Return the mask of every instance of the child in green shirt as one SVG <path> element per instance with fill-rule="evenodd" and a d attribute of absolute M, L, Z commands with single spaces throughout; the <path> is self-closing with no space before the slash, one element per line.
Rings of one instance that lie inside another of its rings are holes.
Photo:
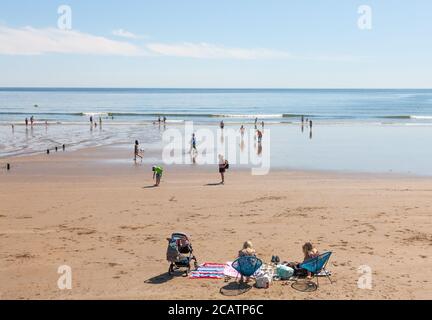
<path fill-rule="evenodd" d="M 162 167 L 158 166 L 153 166 L 152 168 L 153 174 L 153 178 L 154 180 L 156 176 L 156 181 L 155 186 L 159 186 L 161 177 L 162 177 L 163 169 Z"/>

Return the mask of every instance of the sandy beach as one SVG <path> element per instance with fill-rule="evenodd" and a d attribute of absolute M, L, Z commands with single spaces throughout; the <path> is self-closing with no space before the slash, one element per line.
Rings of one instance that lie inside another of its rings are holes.
<path fill-rule="evenodd" d="M 152 175 L 149 163 L 134 165 L 132 161 L 115 161 L 129 157 L 130 150 L 102 147 L 55 154 L 3 159 L 1 163 L 11 162 L 12 170 L 0 170 L 0 299 L 226 299 L 218 290 L 226 284 L 223 280 L 192 279 L 167 276 L 168 264 L 165 258 L 168 237 L 174 231 L 189 232 L 198 262 L 232 262 L 245 239 L 252 241 L 260 258 L 267 262 L 276 254 L 283 260 L 298 260 L 302 258 L 301 245 L 309 240 L 322 252 L 328 250 L 334 252 L 327 268 L 332 271 L 333 284 L 322 278 L 318 290 L 310 293 L 298 292 L 282 282 L 274 282 L 269 289 L 252 289 L 240 299 L 431 299 L 432 281 L 428 273 L 432 266 L 432 224 L 431 213 L 432 179 L 415 176 L 381 175 L 279 170 L 264 176 L 252 176 L 249 171 L 229 168 L 225 185 L 211 185 L 220 181 L 216 168 L 187 165 L 166 167 L 160 188 L 152 188 Z M 72 267 L 72 290 L 59 290 L 57 267 L 66 264 Z M 357 283 L 360 275 L 357 268 L 367 264 L 372 270 L 372 290 L 359 289 Z M 113 161 L 104 161 L 109 152 Z"/>

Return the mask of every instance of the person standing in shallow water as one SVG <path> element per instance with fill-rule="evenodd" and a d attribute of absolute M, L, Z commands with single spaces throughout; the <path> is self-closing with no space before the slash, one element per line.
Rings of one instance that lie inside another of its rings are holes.
<path fill-rule="evenodd" d="M 190 151 L 191 155 L 192 153 L 196 154 L 198 152 L 196 146 L 196 137 L 194 133 L 192 134 L 191 143 L 191 147 Z"/>
<path fill-rule="evenodd" d="M 220 127 L 223 131 L 224 128 L 224 124 L 223 119 L 220 123 Z"/>
<path fill-rule="evenodd" d="M 135 140 L 134 153 L 134 159 L 135 163 L 137 161 L 137 157 L 141 158 L 141 162 L 143 158 L 143 157 L 140 151 L 139 144 L 138 140 Z"/>

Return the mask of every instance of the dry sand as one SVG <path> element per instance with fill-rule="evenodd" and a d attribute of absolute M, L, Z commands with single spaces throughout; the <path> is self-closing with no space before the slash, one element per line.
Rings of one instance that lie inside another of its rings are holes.
<path fill-rule="evenodd" d="M 198 262 L 225 262 L 234 259 L 244 240 L 252 240 L 260 257 L 267 262 L 275 253 L 285 260 L 301 260 L 301 245 L 306 241 L 312 241 L 320 251 L 331 250 L 333 254 L 328 267 L 332 271 L 334 283 L 321 278 L 319 290 L 311 293 L 301 293 L 277 281 L 267 290 L 254 288 L 237 299 L 430 299 L 432 295 L 432 280 L 430 274 L 432 267 L 432 179 L 419 177 L 280 171 L 264 176 L 252 176 L 248 170 L 229 169 L 224 187 L 208 185 L 219 181 L 217 169 L 188 166 L 167 168 L 160 188 L 145 188 L 152 184 L 150 166 L 146 164 L 134 166 L 131 162 L 100 162 L 108 154 L 106 148 L 8 159 L 12 164 L 11 172 L 0 169 L 0 299 L 225 299 L 218 290 L 227 283 L 222 280 L 197 280 L 181 277 L 167 278 L 168 264 L 165 257 L 168 236 L 175 230 L 189 232 Z M 59 290 L 57 286 L 57 268 L 64 263 L 72 267 L 72 290 Z M 360 265 L 369 265 L 373 272 L 373 290 L 358 289 L 357 282 L 360 275 L 357 270 Z"/>

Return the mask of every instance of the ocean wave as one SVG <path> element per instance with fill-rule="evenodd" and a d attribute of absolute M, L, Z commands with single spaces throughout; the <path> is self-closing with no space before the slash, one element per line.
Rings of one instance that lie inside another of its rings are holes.
<path fill-rule="evenodd" d="M 432 116 L 430 115 L 391 115 L 389 116 L 381 116 L 378 118 L 393 119 L 409 119 L 426 120 L 432 120 Z"/>

